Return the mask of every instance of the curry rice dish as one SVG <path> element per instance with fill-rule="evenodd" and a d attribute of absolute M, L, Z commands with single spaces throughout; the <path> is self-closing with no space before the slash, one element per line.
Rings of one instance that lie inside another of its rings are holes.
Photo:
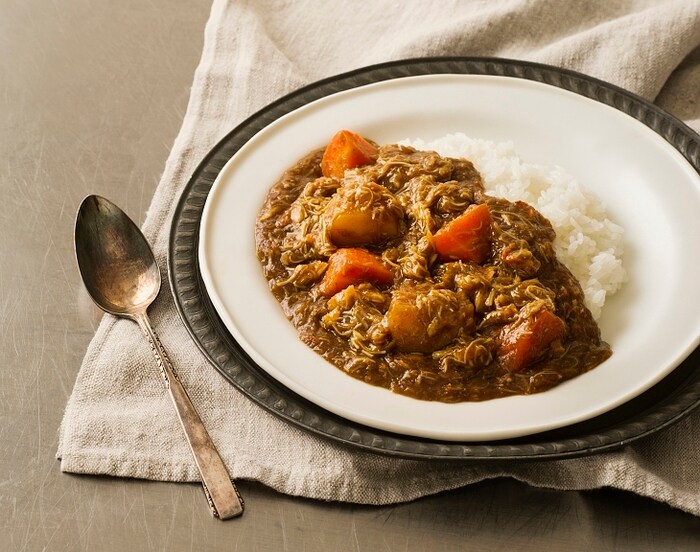
<path fill-rule="evenodd" d="M 580 283 L 558 259 L 554 247 L 555 232 L 550 222 L 529 204 L 490 196 L 472 162 L 398 144 L 378 145 L 345 129 L 334 136 L 327 147 L 310 153 L 289 168 L 269 191 L 257 219 L 255 233 L 257 254 L 272 292 L 304 343 L 352 377 L 417 399 L 447 402 L 475 401 L 542 392 L 596 367 L 612 354 L 610 346 L 602 340 L 596 321 L 587 306 Z"/>

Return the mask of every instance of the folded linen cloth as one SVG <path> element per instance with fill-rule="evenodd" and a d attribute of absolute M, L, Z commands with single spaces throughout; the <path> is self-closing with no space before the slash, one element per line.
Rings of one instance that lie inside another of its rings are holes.
<path fill-rule="evenodd" d="M 554 2 L 535 0 L 401 2 L 366 0 L 361 3 L 338 0 L 283 2 L 272 0 L 214 0 L 200 64 L 195 74 L 187 112 L 144 223 L 144 232 L 152 243 L 161 267 L 166 267 L 170 224 L 178 198 L 197 164 L 227 132 L 251 114 L 286 93 L 324 77 L 388 60 L 441 55 L 493 56 L 541 62 L 576 70 L 620 86 L 657 103 L 699 130 L 700 112 L 697 95 L 700 83 L 700 0 Z M 212 368 L 194 345 L 178 315 L 165 277 L 163 290 L 150 312 L 154 325 L 233 477 L 256 480 L 281 492 L 319 499 L 372 504 L 399 502 L 491 478 L 506 476 L 541 487 L 582 490 L 608 486 L 628 490 L 700 516 L 700 409 L 672 427 L 617 451 L 579 459 L 477 467 L 451 462 L 404 460 L 345 448 L 283 422 L 241 395 Z M 199 475 L 149 349 L 136 324 L 105 315 L 87 351 L 62 421 L 58 454 L 62 471 L 175 481 L 197 481 Z"/>

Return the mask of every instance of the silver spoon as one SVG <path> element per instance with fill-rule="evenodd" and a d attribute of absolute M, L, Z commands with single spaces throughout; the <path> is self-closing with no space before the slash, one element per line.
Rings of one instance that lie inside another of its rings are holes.
<path fill-rule="evenodd" d="M 223 520 L 243 514 L 243 502 L 202 422 L 171 364 L 148 319 L 147 309 L 159 293 L 161 282 L 160 273 L 153 252 L 140 230 L 120 208 L 105 198 L 91 194 L 83 200 L 77 215 L 75 227 L 75 247 L 78 266 L 85 285 L 94 302 L 105 312 L 136 321 L 149 341 L 170 394 L 202 478 L 203 487 L 213 515 Z"/>

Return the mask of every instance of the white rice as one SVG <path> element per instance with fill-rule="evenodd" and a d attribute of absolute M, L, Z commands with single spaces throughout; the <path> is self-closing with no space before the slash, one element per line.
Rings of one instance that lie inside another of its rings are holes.
<path fill-rule="evenodd" d="M 595 318 L 599 319 L 606 299 L 619 290 L 626 278 L 626 273 L 622 263 L 623 247 L 623 229 L 607 218 L 605 208 L 601 201 L 561 167 L 530 164 L 522 160 L 511 142 L 496 142 L 470 138 L 460 132 L 427 142 L 419 139 L 405 140 L 401 143 L 422 150 L 433 150 L 444 156 L 468 158 L 482 175 L 486 190 L 490 195 L 505 198 L 512 201 L 521 200 L 533 206 L 551 222 L 556 232 L 555 248 L 559 259 L 564 263 L 578 280 L 584 291 L 586 304 Z"/>

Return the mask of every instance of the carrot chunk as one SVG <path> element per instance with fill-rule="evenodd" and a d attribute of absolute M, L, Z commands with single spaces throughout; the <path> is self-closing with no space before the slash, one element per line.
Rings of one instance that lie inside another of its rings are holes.
<path fill-rule="evenodd" d="M 531 316 L 504 327 L 501 334 L 501 344 L 498 350 L 499 363 L 511 372 L 518 372 L 534 362 L 541 356 L 554 341 L 561 338 L 565 331 L 565 324 L 560 318 L 548 309 L 542 309 Z"/>
<path fill-rule="evenodd" d="M 343 178 L 345 170 L 372 163 L 377 156 L 378 152 L 378 148 L 373 145 L 364 138 L 358 134 L 347 130 L 339 130 L 332 138 L 328 144 L 322 158 L 321 165 L 323 176 Z"/>
<path fill-rule="evenodd" d="M 368 282 L 378 285 L 386 285 L 393 281 L 393 273 L 383 260 L 363 249 L 355 248 L 342 248 L 333 253 L 329 258 L 328 267 L 319 286 L 319 290 L 325 297 L 330 297 L 349 286 L 363 282 Z"/>
<path fill-rule="evenodd" d="M 442 260 L 454 260 L 471 261 L 482 264 L 491 254 L 491 228 L 492 218 L 488 206 L 484 204 L 472 205 L 462 214 L 438 230 L 433 237 L 433 242 L 437 253 Z"/>

